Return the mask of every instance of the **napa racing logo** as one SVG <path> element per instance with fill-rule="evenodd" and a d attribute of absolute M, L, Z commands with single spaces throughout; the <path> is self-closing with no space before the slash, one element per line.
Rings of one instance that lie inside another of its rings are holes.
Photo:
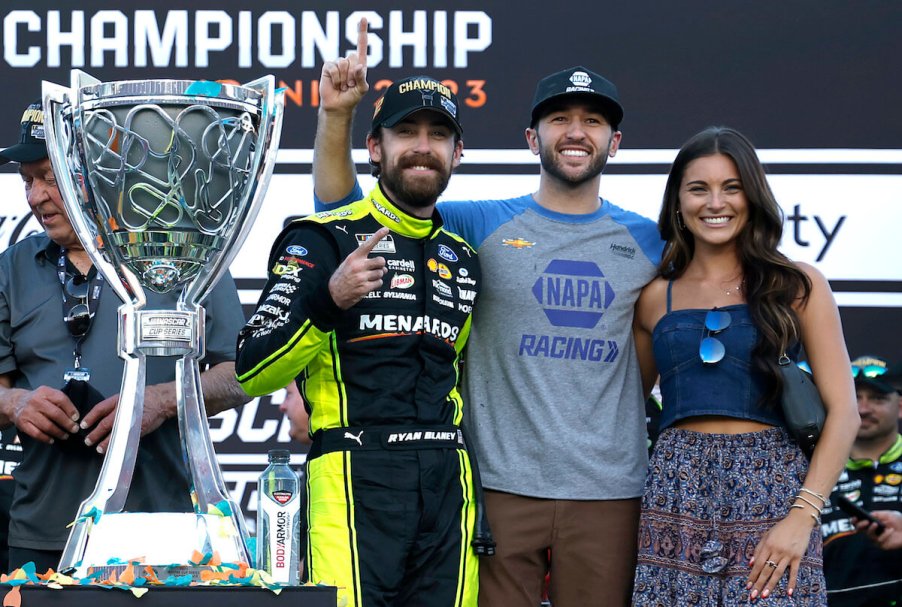
<path fill-rule="evenodd" d="M 552 260 L 532 286 L 532 293 L 549 321 L 559 331 L 554 334 L 522 334 L 518 348 L 518 356 L 584 361 L 598 363 L 612 363 L 619 357 L 619 346 L 616 340 L 608 339 L 598 330 L 599 322 L 616 296 L 600 268 L 593 262 L 565 260 Z"/>
<path fill-rule="evenodd" d="M 552 260 L 533 285 L 532 292 L 551 324 L 558 327 L 569 327 L 591 329 L 596 327 L 604 312 L 611 304 L 615 296 L 614 292 L 601 270 L 594 262 L 563 260 Z"/>

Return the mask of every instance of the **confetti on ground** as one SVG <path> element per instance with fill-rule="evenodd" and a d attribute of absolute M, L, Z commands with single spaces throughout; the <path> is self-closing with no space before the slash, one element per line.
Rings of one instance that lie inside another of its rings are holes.
<path fill-rule="evenodd" d="M 191 565 L 201 565 L 208 568 L 199 572 L 199 582 L 190 574 L 183 574 L 185 565 L 173 565 L 169 567 L 153 567 L 145 564 L 142 559 L 111 559 L 108 564 L 112 566 L 124 566 L 123 571 L 95 571 L 81 578 L 72 577 L 49 569 L 41 574 L 36 573 L 34 563 L 30 562 L 7 574 L 0 574 L 0 586 L 11 587 L 3 599 L 3 607 L 21 607 L 20 587 L 26 585 L 39 585 L 56 590 L 63 590 L 67 586 L 88 586 L 112 590 L 116 589 L 129 591 L 138 599 L 155 587 L 216 586 L 264 587 L 277 595 L 287 586 L 277 582 L 266 572 L 252 568 L 246 563 L 222 563 L 218 553 L 206 554 L 195 552 Z M 182 575 L 169 573 L 171 569 L 177 570 Z M 309 587 L 317 584 L 304 584 Z"/>

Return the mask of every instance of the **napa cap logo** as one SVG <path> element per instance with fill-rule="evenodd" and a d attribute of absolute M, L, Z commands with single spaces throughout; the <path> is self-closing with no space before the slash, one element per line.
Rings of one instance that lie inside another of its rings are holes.
<path fill-rule="evenodd" d="M 584 71 L 576 71 L 571 74 L 569 81 L 575 86 L 578 87 L 586 88 L 590 86 L 592 81 L 591 77 Z"/>

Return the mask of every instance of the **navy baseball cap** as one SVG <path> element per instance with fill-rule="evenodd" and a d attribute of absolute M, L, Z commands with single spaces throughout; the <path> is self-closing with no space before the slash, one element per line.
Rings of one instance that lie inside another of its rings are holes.
<path fill-rule="evenodd" d="M 428 76 L 414 76 L 394 82 L 377 102 L 372 122 L 372 131 L 382 126 L 392 127 L 413 113 L 425 109 L 436 111 L 448 118 L 459 135 L 463 135 L 459 117 L 459 105 L 457 97 L 449 87 Z"/>
<path fill-rule="evenodd" d="M 22 116 L 20 124 L 20 134 L 18 143 L 0 151 L 0 165 L 10 162 L 26 163 L 41 160 L 48 157 L 45 138 L 44 121 L 44 114 L 41 99 L 29 105 Z"/>
<path fill-rule="evenodd" d="M 531 125 L 534 126 L 547 108 L 551 103 L 564 97 L 577 96 L 598 104 L 602 108 L 602 112 L 612 127 L 617 130 L 623 117 L 623 111 L 616 86 L 604 77 L 582 66 L 576 66 L 550 75 L 539 81 L 535 93 L 531 117 Z"/>

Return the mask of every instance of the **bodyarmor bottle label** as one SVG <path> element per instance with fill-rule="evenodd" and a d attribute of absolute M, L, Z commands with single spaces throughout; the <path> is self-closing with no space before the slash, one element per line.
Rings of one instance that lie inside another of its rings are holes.
<path fill-rule="evenodd" d="M 287 455 L 284 463 L 278 461 L 272 462 L 260 478 L 258 486 L 258 512 L 257 567 L 269 573 L 276 582 L 292 585 L 299 585 L 300 555 L 300 480 L 287 464 Z"/>

